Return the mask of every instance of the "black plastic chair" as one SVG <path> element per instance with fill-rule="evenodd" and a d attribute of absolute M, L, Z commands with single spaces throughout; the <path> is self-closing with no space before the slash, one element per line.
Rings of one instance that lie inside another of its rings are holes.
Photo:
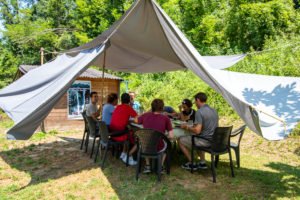
<path fill-rule="evenodd" d="M 81 143 L 80 149 L 82 150 L 83 146 L 84 143 L 86 148 L 85 151 L 86 152 L 87 152 L 88 144 L 89 132 L 89 128 L 86 114 L 86 110 L 85 109 L 82 113 L 82 115 L 84 122 L 84 130 L 83 137 Z"/>
<path fill-rule="evenodd" d="M 99 152 L 102 148 L 103 146 L 104 150 L 104 154 L 102 159 L 101 168 L 104 168 L 104 164 L 106 160 L 107 154 L 109 148 L 112 147 L 117 149 L 121 145 L 127 145 L 127 155 L 129 154 L 129 144 L 130 146 L 129 137 L 129 132 L 127 129 L 123 131 L 114 132 L 110 132 L 109 133 L 108 128 L 104 121 L 99 121 L 98 123 L 99 127 L 100 139 L 98 142 L 98 147 L 97 145 L 96 153 L 94 161 L 95 161 L 96 163 Z M 121 142 L 113 141 L 112 138 L 118 136 L 125 135 L 123 134 L 128 134 L 128 139 L 125 141 Z M 126 165 L 127 167 L 128 165 L 129 156 L 127 156 Z"/>
<path fill-rule="evenodd" d="M 87 144 L 86 149 L 87 149 L 90 136 L 93 140 L 92 149 L 91 151 L 90 158 L 92 158 L 94 151 L 95 144 L 97 137 L 100 140 L 99 128 L 97 126 L 98 121 L 96 121 L 91 117 L 87 116 L 86 118 L 88 123 L 89 130 L 88 134 L 89 132 L 87 139 Z"/>
<path fill-rule="evenodd" d="M 246 125 L 244 125 L 242 126 L 237 129 L 233 131 L 232 132 L 230 136 L 231 138 L 234 137 L 238 136 L 238 140 L 237 143 L 231 142 L 230 144 L 230 148 L 232 148 L 235 152 L 236 157 L 237 167 L 240 168 L 240 143 L 243 135 L 246 128 Z"/>
<path fill-rule="evenodd" d="M 157 178 L 159 182 L 161 179 L 162 162 L 163 154 L 166 153 L 166 170 L 167 174 L 170 174 L 170 161 L 171 144 L 167 137 L 162 133 L 155 131 L 151 129 L 140 129 L 135 132 L 135 136 L 137 137 L 138 147 L 137 161 L 136 174 L 136 180 L 138 180 L 140 172 L 141 172 L 141 159 L 144 158 L 149 158 L 157 161 Z M 162 138 L 167 144 L 167 148 L 166 151 L 160 152 L 157 151 L 157 146 L 159 142 Z"/>
<path fill-rule="evenodd" d="M 195 143 L 195 139 L 200 138 L 206 140 L 208 139 L 201 137 L 201 135 L 192 135 L 192 147 L 191 151 L 192 163 L 194 163 L 194 150 L 197 150 L 206 152 L 211 154 L 211 168 L 214 184 L 216 181 L 216 172 L 215 167 L 217 163 L 216 161 L 215 163 L 215 156 L 218 156 L 224 154 L 229 154 L 231 173 L 232 177 L 234 177 L 233 165 L 231 152 L 230 149 L 230 135 L 232 130 L 232 126 L 228 127 L 217 127 L 214 132 L 213 137 L 212 135 L 211 146 L 209 147 L 204 147 L 196 146 Z M 191 173 L 193 173 L 193 168 L 191 168 Z"/>

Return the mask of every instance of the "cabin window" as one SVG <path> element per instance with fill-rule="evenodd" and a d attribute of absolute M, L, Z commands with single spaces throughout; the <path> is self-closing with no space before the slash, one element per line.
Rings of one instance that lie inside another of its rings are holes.
<path fill-rule="evenodd" d="M 89 104 L 90 100 L 90 95 L 89 95 L 91 91 L 91 82 L 89 81 L 75 81 L 71 86 L 68 91 L 67 103 L 68 105 L 68 119 L 82 119 L 82 115 L 81 114 L 87 104 Z"/>

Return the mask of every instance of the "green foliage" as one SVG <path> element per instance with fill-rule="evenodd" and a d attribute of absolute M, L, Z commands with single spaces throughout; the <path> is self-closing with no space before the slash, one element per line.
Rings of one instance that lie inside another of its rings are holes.
<path fill-rule="evenodd" d="M 293 137 L 297 136 L 300 136 L 300 121 L 290 134 L 290 136 L 295 136 Z M 299 149 L 298 151 L 300 151 Z"/>
<path fill-rule="evenodd" d="M 299 44 L 300 36 L 298 35 L 296 36 L 291 36 L 290 38 L 284 37 L 277 37 L 274 39 L 269 39 L 265 40 L 265 44 L 263 49 L 277 49 L 275 50 L 269 51 L 261 53 L 255 53 L 255 51 L 253 55 L 246 56 L 248 57 L 230 69 L 233 71 L 236 71 L 249 73 L 269 75 L 280 76 L 291 76 L 300 77 L 300 57 Z"/>
<path fill-rule="evenodd" d="M 19 65 L 20 61 L 12 52 L 5 48 L 0 44 L 0 88 L 2 88 L 12 82 L 15 74 L 17 70 L 17 66 Z"/>
<path fill-rule="evenodd" d="M 256 50 L 262 49 L 264 42 L 267 38 L 272 38 L 278 35 L 283 35 L 289 33 L 299 33 L 299 22 L 300 16 L 298 12 L 294 9 L 292 1 L 274 0 L 272 1 L 258 1 L 251 3 L 241 3 L 235 6 L 233 6 L 229 14 L 228 25 L 226 29 L 226 33 L 227 37 L 230 42 L 232 47 L 237 47 L 243 51 L 248 51 L 252 47 Z"/>
<path fill-rule="evenodd" d="M 178 110 L 178 107 L 183 99 L 188 98 L 193 101 L 195 93 L 201 92 L 205 92 L 208 96 L 208 103 L 215 108 L 216 108 L 220 115 L 231 115 L 236 116 L 233 111 L 231 107 L 225 102 L 222 96 L 218 94 L 205 83 L 199 79 L 199 77 L 189 71 L 178 71 L 174 72 L 151 74 L 144 74 L 146 75 L 137 74 L 131 73 L 133 74 L 113 73 L 117 75 L 127 77 L 124 79 L 129 80 L 128 89 L 136 92 L 137 96 L 136 98 L 142 105 L 144 110 L 149 110 L 151 106 L 151 103 L 154 98 L 159 98 L 164 99 L 165 105 L 172 106 L 176 110 Z M 126 92 L 125 82 L 121 86 L 121 92 Z"/>
<path fill-rule="evenodd" d="M 94 38 L 104 31 L 115 21 L 124 13 L 124 3 L 126 7 L 128 7 L 128 3 L 133 1 L 126 1 L 120 0 L 122 1 L 100 0 L 76 0 L 76 9 L 74 13 L 75 17 L 74 23 L 75 27 L 79 30 L 80 34 L 78 36 L 82 42 L 85 42 L 91 38 Z"/>

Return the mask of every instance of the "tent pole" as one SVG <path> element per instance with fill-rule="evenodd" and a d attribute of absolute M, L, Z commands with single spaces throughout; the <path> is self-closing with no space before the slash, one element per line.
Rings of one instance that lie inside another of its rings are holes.
<path fill-rule="evenodd" d="M 44 63 L 44 48 L 42 47 L 40 48 L 41 62 L 41 67 Z M 43 133 L 46 133 L 44 122 L 44 119 L 41 123 L 40 128 Z"/>
<path fill-rule="evenodd" d="M 284 131 L 286 134 L 286 128 L 287 124 L 286 124 L 285 120 L 282 119 L 277 116 L 271 114 L 261 109 L 257 108 L 253 106 L 251 106 L 253 109 L 265 114 L 282 123 L 283 123 L 284 127 Z"/>
<path fill-rule="evenodd" d="M 104 73 L 106 62 L 106 49 L 104 52 L 104 55 L 102 67 L 102 84 L 101 95 L 101 99 L 100 110 L 101 108 L 100 112 L 102 115 L 101 111 L 102 113 L 102 108 L 104 101 Z"/>

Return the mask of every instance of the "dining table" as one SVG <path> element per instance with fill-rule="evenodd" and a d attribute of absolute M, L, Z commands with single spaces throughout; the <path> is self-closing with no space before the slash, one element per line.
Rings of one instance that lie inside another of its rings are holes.
<path fill-rule="evenodd" d="M 184 122 L 176 120 L 171 120 L 171 122 L 172 124 L 174 137 L 171 139 L 169 140 L 172 141 L 177 141 L 177 140 L 179 137 L 191 135 L 191 133 L 190 132 L 186 130 L 181 128 L 180 125 L 180 124 L 187 123 L 185 122 Z M 136 124 L 138 123 L 131 122 L 130 125 L 131 126 L 136 129 L 140 129 L 144 128 L 142 124 Z M 193 125 L 188 125 L 191 126 Z"/>

